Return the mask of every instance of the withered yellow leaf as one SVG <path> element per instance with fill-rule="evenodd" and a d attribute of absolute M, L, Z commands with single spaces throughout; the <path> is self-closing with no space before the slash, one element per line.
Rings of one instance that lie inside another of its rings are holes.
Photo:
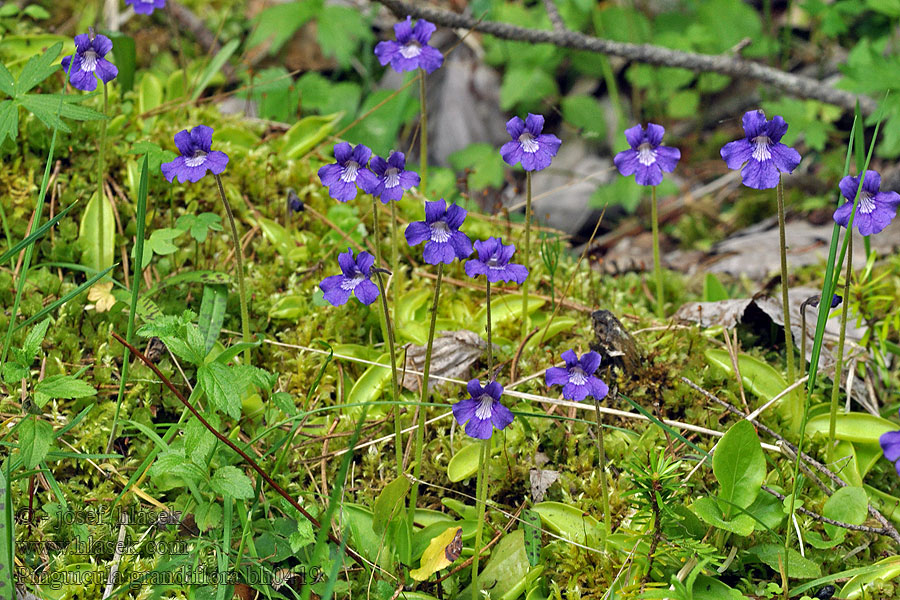
<path fill-rule="evenodd" d="M 424 552 L 418 569 L 410 571 L 411 577 L 417 581 L 424 581 L 436 572 L 449 566 L 459 557 L 462 549 L 462 529 L 457 526 L 451 526 L 442 533 L 433 538 Z"/>

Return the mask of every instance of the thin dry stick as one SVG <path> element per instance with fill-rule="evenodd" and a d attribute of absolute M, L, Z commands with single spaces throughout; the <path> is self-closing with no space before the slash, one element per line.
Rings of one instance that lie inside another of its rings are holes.
<path fill-rule="evenodd" d="M 129 349 L 132 354 L 144 362 L 185 407 L 199 420 L 201 424 L 223 443 L 239 455 L 271 487 L 297 510 L 317 529 L 321 529 L 321 523 L 314 517 L 260 467 L 257 462 L 248 455 L 229 439 L 208 423 L 196 409 L 155 365 L 139 350 L 130 344 L 114 331 L 110 334 L 120 343 Z M 367 562 L 351 548 L 343 543 L 330 532 L 327 532 L 328 539 L 333 543 L 343 548 L 346 554 L 363 568 L 367 568 Z"/>
<path fill-rule="evenodd" d="M 411 3 L 400 0 L 376 0 L 401 18 L 409 15 L 415 18 L 422 18 L 442 26 L 480 31 L 502 39 L 551 44 L 561 47 L 583 50 L 649 64 L 682 68 L 697 72 L 715 72 L 742 80 L 752 79 L 770 85 L 796 97 L 814 99 L 853 111 L 858 100 L 862 114 L 867 116 L 875 112 L 877 104 L 872 98 L 842 90 L 838 90 L 816 79 L 792 74 L 761 64 L 749 61 L 726 54 L 711 55 L 680 51 L 647 44 L 632 44 L 593 37 L 569 30 L 561 31 L 535 30 L 498 22 L 476 20 L 470 16 L 428 6 L 423 3 Z"/>

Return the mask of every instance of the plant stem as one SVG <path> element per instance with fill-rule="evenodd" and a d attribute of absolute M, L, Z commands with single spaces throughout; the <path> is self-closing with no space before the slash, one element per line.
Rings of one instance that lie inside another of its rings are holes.
<path fill-rule="evenodd" d="M 779 179 L 776 189 L 776 194 L 778 213 L 780 250 L 784 328 L 788 382 L 790 384 L 795 382 L 794 349 L 790 321 L 789 288 L 786 249 L 785 224 L 784 197 L 782 180 L 779 174 Z"/>
<path fill-rule="evenodd" d="M 524 254 L 524 263 L 527 268 L 530 264 L 530 230 L 532 211 L 532 171 L 526 171 L 526 202 L 525 225 Z M 529 330 L 528 321 L 528 290 L 529 280 L 527 277 L 522 285 L 522 313 L 521 317 L 522 321 L 521 334 L 522 340 L 524 340 Z"/>
<path fill-rule="evenodd" d="M 373 242 L 375 253 L 375 267 L 382 268 L 382 260 L 380 247 L 380 243 L 378 215 L 378 201 L 374 195 L 372 196 L 373 206 Z M 386 321 L 381 322 L 382 337 L 387 343 L 388 335 L 388 327 Z"/>
<path fill-rule="evenodd" d="M 473 600 L 480 599 L 478 579 L 479 556 L 481 551 L 483 528 L 485 521 L 487 480 L 486 465 L 491 442 L 490 438 L 482 440 L 480 453 L 476 487 L 476 509 L 477 513 L 476 522 L 476 532 L 474 546 L 474 553 L 472 565 L 472 577 L 471 575 L 473 593 L 472 596 Z"/>
<path fill-rule="evenodd" d="M 214 174 L 218 189 L 226 211 L 232 233 L 239 290 L 240 305 L 242 325 L 242 334 L 243 342 L 250 343 L 249 324 L 249 318 L 243 268 L 243 252 L 234 217 L 230 204 L 227 199 L 221 179 L 219 175 Z M 250 347 L 244 349 L 244 359 L 246 364 L 250 365 Z"/>
<path fill-rule="evenodd" d="M 400 410 L 400 397 L 398 381 L 394 335 L 387 302 L 386 291 L 381 271 L 376 271 L 379 286 L 381 293 L 382 304 L 387 331 L 387 338 L 389 346 L 392 374 L 392 390 L 394 403 L 394 418 L 395 450 L 397 465 L 397 474 L 398 478 L 403 476 L 402 454 Z"/>
<path fill-rule="evenodd" d="M 97 268 L 101 269 L 104 268 L 102 262 L 105 251 L 104 244 L 105 221 L 104 216 L 103 203 L 105 200 L 103 187 L 103 183 L 105 168 L 105 152 L 107 133 L 108 91 L 107 83 L 103 82 L 103 106 L 100 139 L 98 149 L 98 158 L 97 162 L 98 170 L 97 184 L 98 208 L 96 222 L 98 234 L 98 255 L 101 261 Z"/>
<path fill-rule="evenodd" d="M 660 319 L 664 318 L 664 297 L 663 278 L 660 258 L 659 237 L 658 209 L 657 198 L 657 186 L 651 186 L 651 210 L 652 230 L 653 252 L 654 270 L 656 282 L 656 289 L 657 304 L 656 311 L 657 315 Z"/>
<path fill-rule="evenodd" d="M 390 202 L 391 210 L 392 234 L 392 255 L 391 259 L 392 283 L 392 297 L 394 301 L 393 308 L 393 319 L 394 327 L 399 327 L 397 320 L 397 307 L 400 297 L 400 291 L 402 288 L 401 279 L 403 275 L 403 270 L 399 263 L 399 246 L 398 229 L 396 211 L 396 202 Z"/>
<path fill-rule="evenodd" d="M 489 381 L 493 380 L 492 347 L 492 333 L 491 310 L 491 289 L 490 280 L 486 280 L 486 320 L 487 342 L 488 380 Z"/>
<path fill-rule="evenodd" d="M 141 281 L 143 251 L 146 221 L 146 211 L 149 170 L 148 163 L 148 158 L 145 154 L 140 175 L 136 214 L 137 223 L 136 228 L 135 257 L 133 265 L 133 274 L 131 290 L 131 300 L 126 333 L 126 339 L 129 343 L 133 343 L 134 326 Z M 111 454 L 116 432 L 119 415 L 127 381 L 130 361 L 130 350 L 125 346 L 123 357 L 119 387 L 116 404 L 116 408 L 108 442 L 106 452 Z"/>
<path fill-rule="evenodd" d="M 603 517 L 605 532 L 602 544 L 602 549 L 605 553 L 608 536 L 611 534 L 611 520 L 608 485 L 606 475 L 606 462 L 604 440 L 604 430 L 602 414 L 600 410 L 600 400 L 594 397 L 598 437 L 598 457 L 601 487 Z"/>
<path fill-rule="evenodd" d="M 850 238 L 848 244 L 848 256 L 844 286 L 844 300 L 841 315 L 841 326 L 837 350 L 835 372 L 831 396 L 828 443 L 826 449 L 826 460 L 828 464 L 833 463 L 834 455 L 836 421 L 838 406 L 838 396 L 840 389 L 841 376 L 843 364 L 845 337 L 846 327 L 849 309 L 849 292 L 852 269 L 852 230 L 848 228 L 846 235 Z"/>
<path fill-rule="evenodd" d="M 428 387 L 434 335 L 436 324 L 436 317 L 443 273 L 443 263 L 438 263 L 438 267 L 433 302 L 431 310 L 431 318 L 424 362 L 422 383 L 416 435 L 414 477 L 410 492 L 409 517 L 410 531 L 412 533 L 422 465 L 426 414 L 426 402 L 429 396 L 429 391 Z"/>
<path fill-rule="evenodd" d="M 419 69 L 420 120 L 420 171 L 421 187 L 422 193 L 427 195 L 427 179 L 428 163 L 427 150 L 428 146 L 427 125 L 427 111 L 425 86 L 426 80 L 426 73 L 423 69 Z"/>

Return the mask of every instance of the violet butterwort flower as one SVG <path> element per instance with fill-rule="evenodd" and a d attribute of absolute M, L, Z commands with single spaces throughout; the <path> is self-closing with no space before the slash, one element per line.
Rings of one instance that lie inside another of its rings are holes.
<path fill-rule="evenodd" d="M 478 439 L 489 439 L 492 435 L 494 428 L 501 430 L 508 426 L 514 419 L 512 412 L 499 401 L 504 388 L 493 380 L 482 388 L 478 379 L 473 379 L 468 382 L 467 387 L 470 398 L 461 400 L 452 406 L 454 416 L 460 425 L 465 424 L 465 433 L 471 437 Z"/>
<path fill-rule="evenodd" d="M 876 171 L 866 170 L 856 212 L 854 223 L 861 235 L 866 236 L 879 233 L 888 226 L 896 215 L 897 209 L 900 204 L 900 194 L 893 191 L 880 192 L 881 177 Z M 848 200 L 835 211 L 833 217 L 834 221 L 846 228 L 853 210 L 853 203 L 859 184 L 859 176 L 847 176 L 840 181 L 839 185 L 842 195 Z"/>
<path fill-rule="evenodd" d="M 636 183 L 646 186 L 655 186 L 661 184 L 663 177 L 662 172 L 672 172 L 680 159 L 681 154 L 679 149 L 660 145 L 665 131 L 662 126 L 648 122 L 646 132 L 640 124 L 628 129 L 624 133 L 631 148 L 618 153 L 614 158 L 614 162 L 620 173 L 625 177 L 634 174 Z"/>
<path fill-rule="evenodd" d="M 895 463 L 895 469 L 900 476 L 900 431 L 889 431 L 880 436 L 879 441 L 884 457 L 888 460 Z"/>
<path fill-rule="evenodd" d="M 529 273 L 528 269 L 520 264 L 509 264 L 510 260 L 515 251 L 514 244 L 506 245 L 502 244 L 502 239 L 491 237 L 484 241 L 479 240 L 474 242 L 474 247 L 478 255 L 466 261 L 465 266 L 465 272 L 470 277 L 475 278 L 479 275 L 485 275 L 490 283 L 501 281 L 508 282 L 512 280 L 519 284 L 525 281 Z"/>
<path fill-rule="evenodd" d="M 541 134 L 545 120 L 543 116 L 529 113 L 525 121 L 518 117 L 511 118 L 506 124 L 506 128 L 512 139 L 501 147 L 501 155 L 505 162 L 511 166 L 520 162 L 525 171 L 536 171 L 544 169 L 551 164 L 552 157 L 555 156 L 561 144 L 561 140 L 552 134 Z"/>
<path fill-rule="evenodd" d="M 83 91 L 94 91 L 97 86 L 96 74 L 105 84 L 114 79 L 118 73 L 117 67 L 103 57 L 112 50 L 113 44 L 109 38 L 101 34 L 94 35 L 92 31 L 91 34 L 80 34 L 75 36 L 74 41 L 76 48 L 76 53 L 72 56 L 67 56 L 62 59 L 62 66 L 65 72 L 69 73 L 69 80 L 74 87 Z"/>
<path fill-rule="evenodd" d="M 352 251 L 348 246 L 347 252 L 339 254 L 338 261 L 343 274 L 326 277 L 319 285 L 323 292 L 325 300 L 335 306 L 343 305 L 349 298 L 351 294 L 355 294 L 358 300 L 365 305 L 369 305 L 377 299 L 380 293 L 378 288 L 371 280 L 372 273 L 371 269 L 376 259 L 369 252 L 361 251 L 355 260 Z"/>
<path fill-rule="evenodd" d="M 597 352 L 591 351 L 585 354 L 579 359 L 573 350 L 568 350 L 561 355 L 567 365 L 563 367 L 552 367 L 547 369 L 545 373 L 546 386 L 563 385 L 563 397 L 570 400 L 581 401 L 588 396 L 592 396 L 596 399 L 601 399 L 608 394 L 609 388 L 603 381 L 592 374 L 600 367 L 601 358 Z"/>
<path fill-rule="evenodd" d="M 412 222 L 406 227 L 405 236 L 410 247 L 425 242 L 423 257 L 426 262 L 433 265 L 440 263 L 450 264 L 456 258 L 461 260 L 467 258 L 472 252 L 472 244 L 468 236 L 459 230 L 468 211 L 453 203 L 447 208 L 444 198 L 438 201 L 425 201 L 425 221 Z"/>
<path fill-rule="evenodd" d="M 378 183 L 376 176 L 366 167 L 372 151 L 362 143 L 354 147 L 347 142 L 340 142 L 334 146 L 334 155 L 337 162 L 323 166 L 317 171 L 323 185 L 329 187 L 329 194 L 332 198 L 342 202 L 346 202 L 356 197 L 357 186 L 367 193 L 373 193 Z"/>
<path fill-rule="evenodd" d="M 162 172 L 168 181 L 172 183 L 174 176 L 178 177 L 181 183 L 199 181 L 209 171 L 216 175 L 222 174 L 230 158 L 224 152 L 211 150 L 211 143 L 214 130 L 210 126 L 199 125 L 189 130 L 183 130 L 174 136 L 174 141 L 181 155 L 170 162 L 161 164 Z"/>
<path fill-rule="evenodd" d="M 405 191 L 419 184 L 420 178 L 417 173 L 405 170 L 405 155 L 401 152 L 392 152 L 386 160 L 379 156 L 372 157 L 369 168 L 377 179 L 377 184 L 371 193 L 379 198 L 385 205 L 390 201 L 399 201 Z"/>
<path fill-rule="evenodd" d="M 436 29 L 435 25 L 425 19 L 419 19 L 413 27 L 411 17 L 407 16 L 406 20 L 395 24 L 394 29 L 397 41 L 381 41 L 375 47 L 374 52 L 381 65 L 385 66 L 389 63 L 396 72 L 412 71 L 420 67 L 429 74 L 442 66 L 443 56 L 439 50 L 428 45 L 429 40 Z"/>
<path fill-rule="evenodd" d="M 721 148 L 720 154 L 730 169 L 737 169 L 744 165 L 741 172 L 743 184 L 753 189 L 768 189 L 776 187 L 780 177 L 779 172 L 790 173 L 796 168 L 802 158 L 797 151 L 781 143 L 780 140 L 788 129 L 788 125 L 781 116 L 776 116 L 770 121 L 766 120 L 764 112 L 760 110 L 751 110 L 744 114 L 742 121 L 746 138 L 730 142 Z"/>
<path fill-rule="evenodd" d="M 165 9 L 165 0 L 125 0 L 125 4 L 132 5 L 135 13 L 140 14 L 150 15 L 157 9 Z"/>

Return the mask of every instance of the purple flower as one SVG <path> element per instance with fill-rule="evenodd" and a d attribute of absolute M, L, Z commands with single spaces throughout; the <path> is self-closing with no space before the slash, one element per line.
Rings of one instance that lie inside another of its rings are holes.
<path fill-rule="evenodd" d="M 544 169 L 551 164 L 552 157 L 556 155 L 561 142 L 557 137 L 551 134 L 541 134 L 545 120 L 543 116 L 529 113 L 525 121 L 518 117 L 514 117 L 507 122 L 506 128 L 513 140 L 503 145 L 500 151 L 505 162 L 511 166 L 521 162 L 523 168 L 527 171 L 536 171 Z"/>
<path fill-rule="evenodd" d="M 509 262 L 515 250 L 515 245 L 502 245 L 502 239 L 491 237 L 484 241 L 479 240 L 473 244 L 478 254 L 477 258 L 471 258 L 465 262 L 465 271 L 468 276 L 474 278 L 480 275 L 486 275 L 489 282 L 495 283 L 501 280 L 507 282 L 512 280 L 519 284 L 523 283 L 527 277 L 529 272 L 527 268 L 520 264 L 510 264 Z"/>
<path fill-rule="evenodd" d="M 420 67 L 429 74 L 442 66 L 443 56 L 440 51 L 428 45 L 429 40 L 436 29 L 435 25 L 423 19 L 418 20 L 416 24 L 412 26 L 411 17 L 407 16 L 406 20 L 395 24 L 394 29 L 397 41 L 381 41 L 375 47 L 374 52 L 382 66 L 389 64 L 396 72 L 412 71 Z"/>
<path fill-rule="evenodd" d="M 157 9 L 161 9 L 165 8 L 165 0 L 125 0 L 125 3 L 133 6 L 135 13 L 140 14 L 150 15 Z"/>
<path fill-rule="evenodd" d="M 780 177 L 779 172 L 791 173 L 802 159 L 797 151 L 779 142 L 788 129 L 788 125 L 781 116 L 776 116 L 770 121 L 766 120 L 764 112 L 758 109 L 744 114 L 742 121 L 746 138 L 730 142 L 721 148 L 720 154 L 730 169 L 737 169 L 746 163 L 741 172 L 743 184 L 753 189 L 768 189 L 776 187 Z"/>
<path fill-rule="evenodd" d="M 895 463 L 895 469 L 900 476 L 900 431 L 891 431 L 885 433 L 880 436 L 879 441 L 884 457 L 888 460 Z"/>
<path fill-rule="evenodd" d="M 441 263 L 450 264 L 456 258 L 461 260 L 467 258 L 472 252 L 472 244 L 469 238 L 459 230 L 468 211 L 453 203 L 448 208 L 444 199 L 433 202 L 425 201 L 425 209 L 426 221 L 411 222 L 404 232 L 409 245 L 414 246 L 426 241 L 423 256 L 425 262 L 434 265 Z"/>
<path fill-rule="evenodd" d="M 900 194 L 892 191 L 884 192 L 879 191 L 881 180 L 879 173 L 871 170 L 866 170 L 864 178 L 854 222 L 860 234 L 866 236 L 878 233 L 888 226 L 896 215 L 897 209 L 900 204 Z M 835 211 L 833 217 L 834 221 L 846 228 L 853 210 L 853 203 L 859 184 L 859 176 L 854 177 L 848 176 L 840 180 L 839 187 L 847 201 Z"/>
<path fill-rule="evenodd" d="M 636 125 L 624 132 L 631 149 L 620 152 L 614 157 L 614 162 L 620 173 L 624 176 L 635 174 L 636 183 L 646 186 L 655 186 L 661 184 L 663 177 L 662 172 L 672 172 L 680 159 L 681 154 L 679 149 L 660 145 L 665 131 L 662 126 L 648 122 L 646 132 L 641 125 Z"/>
<path fill-rule="evenodd" d="M 103 57 L 112 50 L 113 45 L 109 38 L 101 34 L 94 35 L 92 31 L 90 34 L 80 34 L 75 36 L 74 41 L 76 48 L 75 56 L 67 56 L 62 59 L 62 67 L 69 75 L 70 82 L 75 88 L 85 91 L 94 91 L 97 86 L 96 74 L 105 84 L 115 78 L 118 72 L 117 67 Z"/>
<path fill-rule="evenodd" d="M 478 379 L 472 379 L 467 383 L 467 388 L 471 397 L 460 401 L 452 406 L 454 416 L 460 425 L 466 424 L 465 431 L 468 436 L 478 439 L 489 439 L 492 435 L 494 428 L 501 430 L 508 426 L 513 420 L 514 416 L 510 410 L 501 404 L 500 399 L 504 388 L 494 381 L 489 382 L 483 389 Z"/>
<path fill-rule="evenodd" d="M 346 202 L 356 197 L 357 185 L 367 193 L 373 193 L 378 183 L 376 176 L 366 168 L 372 151 L 361 143 L 354 148 L 348 142 L 341 142 L 334 146 L 334 155 L 337 162 L 323 166 L 317 171 L 323 185 L 328 186 L 330 196 L 338 201 Z"/>
<path fill-rule="evenodd" d="M 412 171 L 405 170 L 405 155 L 401 152 L 392 152 L 386 161 L 379 156 L 373 157 L 369 167 L 377 179 L 377 183 L 372 194 L 380 198 L 385 205 L 390 201 L 398 201 L 402 198 L 404 191 L 418 185 L 420 181 L 419 175 Z"/>
<path fill-rule="evenodd" d="M 573 350 L 569 350 L 561 354 L 566 363 L 566 367 L 552 367 L 547 369 L 545 373 L 546 386 L 563 385 L 563 397 L 575 401 L 582 401 L 588 396 L 592 396 L 598 400 L 606 396 L 609 390 L 608 386 L 601 380 L 593 375 L 600 365 L 601 359 L 599 354 L 593 351 L 586 353 L 579 359 Z"/>
<path fill-rule="evenodd" d="M 347 252 L 339 254 L 338 261 L 343 274 L 326 277 L 319 285 L 323 292 L 325 300 L 335 306 L 344 305 L 353 292 L 361 303 L 368 305 L 375 301 L 380 294 L 380 290 L 371 280 L 371 270 L 375 259 L 369 252 L 361 251 L 355 260 L 352 251 L 348 246 Z"/>
<path fill-rule="evenodd" d="M 168 181 L 172 182 L 176 175 L 182 184 L 186 181 L 197 182 L 209 171 L 216 175 L 223 172 L 229 160 L 228 156 L 224 152 L 211 150 L 211 143 L 214 130 L 210 127 L 203 125 L 199 125 L 189 130 L 183 130 L 174 136 L 174 141 L 181 155 L 170 162 L 161 164 L 162 172 Z"/>

